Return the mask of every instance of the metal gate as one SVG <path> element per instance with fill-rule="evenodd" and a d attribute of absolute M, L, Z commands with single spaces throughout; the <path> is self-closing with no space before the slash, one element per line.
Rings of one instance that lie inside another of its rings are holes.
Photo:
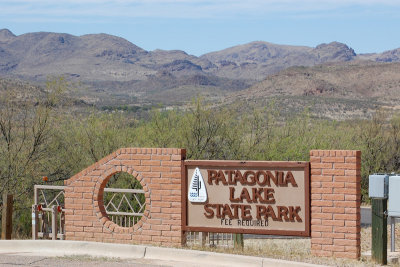
<path fill-rule="evenodd" d="M 35 240 L 39 238 L 56 240 L 58 239 L 62 240 L 65 239 L 65 207 L 64 200 L 65 186 L 34 185 L 34 203 L 32 206 L 32 239 Z M 104 188 L 104 194 L 106 196 L 105 206 L 106 212 L 110 220 L 123 227 L 131 227 L 139 221 L 142 216 L 145 209 L 145 205 L 144 190 L 136 189 Z"/>
<path fill-rule="evenodd" d="M 55 240 L 60 239 L 65 239 L 65 230 L 64 193 L 65 186 L 34 185 L 34 203 L 32 206 L 32 239 L 35 240 L 39 238 L 51 239 Z"/>

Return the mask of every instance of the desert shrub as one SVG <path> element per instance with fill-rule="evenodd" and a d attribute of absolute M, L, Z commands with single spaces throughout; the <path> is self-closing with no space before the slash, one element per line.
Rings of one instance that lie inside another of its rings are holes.
<path fill-rule="evenodd" d="M 310 149 L 356 149 L 362 151 L 362 187 L 363 201 L 368 201 L 368 175 L 374 172 L 398 172 L 400 168 L 400 115 L 391 117 L 379 111 L 371 120 L 336 121 L 311 117 L 307 109 L 300 113 L 284 117 L 273 103 L 264 107 L 254 108 L 238 103 L 223 107 L 215 107 L 208 105 L 200 99 L 194 100 L 191 106 L 184 110 L 167 110 L 156 107 L 140 118 L 134 113 L 109 112 L 93 109 L 79 113 L 73 113 L 58 104 L 56 95 L 50 92 L 57 92 L 64 86 L 61 80 L 48 84 L 47 92 L 42 99 L 21 101 L 16 106 L 11 97 L 0 99 L 6 105 L 2 105 L 0 111 L 0 149 L 2 156 L 0 160 L 0 193 L 7 191 L 15 196 L 15 229 L 18 237 L 30 237 L 30 208 L 33 202 L 33 185 L 43 183 L 40 178 L 45 175 L 49 177 L 47 184 L 60 184 L 66 179 L 121 147 L 175 147 L 186 148 L 188 159 L 210 159 L 290 161 L 308 161 Z"/>

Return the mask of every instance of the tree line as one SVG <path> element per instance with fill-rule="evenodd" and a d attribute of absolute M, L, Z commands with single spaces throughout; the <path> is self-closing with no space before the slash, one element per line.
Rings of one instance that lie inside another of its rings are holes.
<path fill-rule="evenodd" d="M 111 112 L 93 108 L 84 112 L 72 112 L 70 106 L 63 101 L 63 92 L 68 85 L 61 78 L 48 82 L 44 95 L 34 99 L 20 99 L 11 90 L 0 88 L 0 193 L 8 192 L 14 195 L 14 230 L 16 237 L 25 237 L 30 235 L 31 227 L 31 206 L 33 202 L 33 185 L 44 183 L 41 177 L 48 176 L 48 184 L 61 184 L 66 179 L 121 147 L 170 147 L 187 148 L 187 159 L 256 160 L 279 161 L 308 161 L 310 149 L 354 149 L 362 151 L 362 201 L 368 202 L 368 174 L 378 172 L 397 172 L 400 168 L 400 116 L 377 111 L 373 119 L 345 121 L 326 120 L 313 118 L 306 108 L 303 113 L 282 119 L 276 106 L 272 102 L 268 107 L 250 108 L 242 103 L 221 107 L 208 106 L 206 102 L 199 98 L 194 100 L 189 108 L 169 110 L 155 108 L 140 117 L 134 112 Z"/>

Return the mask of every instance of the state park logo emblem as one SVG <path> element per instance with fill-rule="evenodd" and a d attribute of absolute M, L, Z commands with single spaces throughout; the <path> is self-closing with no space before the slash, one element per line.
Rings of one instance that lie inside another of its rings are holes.
<path fill-rule="evenodd" d="M 188 199 L 190 202 L 201 203 L 206 202 L 207 200 L 207 193 L 203 177 L 198 167 L 197 167 L 194 172 L 190 182 L 190 186 L 188 194 Z"/>

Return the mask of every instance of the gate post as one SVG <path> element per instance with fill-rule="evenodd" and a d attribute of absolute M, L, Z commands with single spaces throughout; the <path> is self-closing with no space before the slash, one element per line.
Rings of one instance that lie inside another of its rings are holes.
<path fill-rule="evenodd" d="M 58 230 L 57 228 L 58 224 L 57 225 L 58 213 L 57 206 L 53 205 L 51 209 L 52 213 L 52 240 L 57 240 L 57 236 Z"/>
<path fill-rule="evenodd" d="M 32 206 L 32 240 L 37 240 L 38 238 L 38 224 L 39 220 L 38 219 L 38 213 L 37 206 L 38 205 L 34 204 Z"/>

